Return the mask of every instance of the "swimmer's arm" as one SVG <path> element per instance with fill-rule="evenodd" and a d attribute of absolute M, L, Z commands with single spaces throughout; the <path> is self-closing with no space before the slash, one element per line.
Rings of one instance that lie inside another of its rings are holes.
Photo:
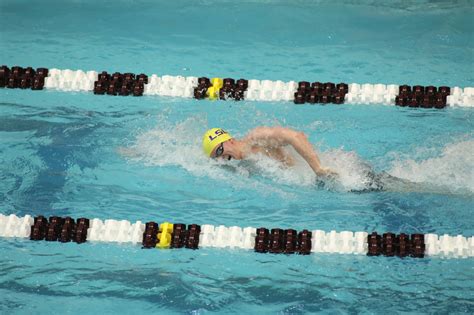
<path fill-rule="evenodd" d="M 255 142 L 265 141 L 270 145 L 290 145 L 302 156 L 312 169 L 318 176 L 324 176 L 334 174 L 331 170 L 322 167 L 318 156 L 311 144 L 304 133 L 287 128 L 281 127 L 259 127 L 250 132 L 246 139 Z"/>

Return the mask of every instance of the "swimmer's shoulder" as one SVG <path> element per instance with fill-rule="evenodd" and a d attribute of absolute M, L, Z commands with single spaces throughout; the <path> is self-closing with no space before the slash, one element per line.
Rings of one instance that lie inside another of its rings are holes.
<path fill-rule="evenodd" d="M 250 140 L 248 141 L 254 140 L 265 139 L 274 138 L 278 138 L 282 136 L 291 129 L 288 128 L 279 126 L 268 127 L 270 126 L 259 126 L 249 131 L 247 135 L 243 138 Z"/>

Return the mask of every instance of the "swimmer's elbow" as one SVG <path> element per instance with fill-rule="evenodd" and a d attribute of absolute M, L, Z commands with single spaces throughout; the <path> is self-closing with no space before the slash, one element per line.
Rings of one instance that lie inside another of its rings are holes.
<path fill-rule="evenodd" d="M 297 141 L 308 142 L 308 139 L 305 133 L 297 131 L 294 131 L 295 135 L 294 134 L 295 139 L 299 140 Z"/>
<path fill-rule="evenodd" d="M 297 131 L 290 129 L 286 129 L 284 132 L 284 137 L 287 144 L 297 145 L 298 144 L 307 143 L 308 141 L 308 139 L 305 133 L 298 131 Z"/>

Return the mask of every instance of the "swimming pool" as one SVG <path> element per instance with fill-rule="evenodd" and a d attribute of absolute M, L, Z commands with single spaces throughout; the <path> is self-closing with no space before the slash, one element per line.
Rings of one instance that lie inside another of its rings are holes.
<path fill-rule="evenodd" d="M 170 97 L 127 97 L 99 96 L 92 93 L 1 89 L 0 184 L 2 214 L 60 216 L 188 223 L 305 229 L 426 233 L 473 236 L 473 112 L 471 108 L 417 109 L 377 105 L 295 105 L 290 102 L 217 102 Z M 242 3 L 205 1 L 164 3 L 115 1 L 96 3 L 87 1 L 30 3 L 26 0 L 1 3 L 2 64 L 67 69 L 100 70 L 169 75 L 247 78 L 290 81 L 295 80 L 473 87 L 473 59 L 472 6 L 467 2 L 394 2 L 390 4 L 309 2 L 249 1 Z M 5 238 L 1 240 L 0 274 L 1 310 L 7 313 L 45 312 L 52 309 L 77 313 L 161 311 L 169 313 L 243 312 L 298 313 L 324 311 L 333 313 L 398 311 L 423 312 L 472 312 L 473 308 L 472 283 L 473 259 L 460 259 L 367 257 L 362 255 L 313 254 L 308 256 L 259 254 L 240 249 L 146 250 L 127 244 L 35 242 Z M 217 166 L 203 157 L 200 146 L 201 135 L 208 127 L 221 126 L 238 137 L 258 125 L 284 125 L 306 132 L 325 163 L 340 170 L 341 180 L 335 187 L 319 187 L 307 168 L 283 169 L 265 158 L 252 165 Z M 418 183 L 422 192 L 350 192 L 360 189 L 366 167 Z"/>

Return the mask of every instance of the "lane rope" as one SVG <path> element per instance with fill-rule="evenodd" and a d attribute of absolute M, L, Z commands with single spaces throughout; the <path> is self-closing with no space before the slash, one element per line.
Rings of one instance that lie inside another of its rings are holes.
<path fill-rule="evenodd" d="M 160 224 L 153 222 L 143 223 L 139 221 L 133 223 L 126 220 L 105 220 L 95 219 L 51 216 L 49 220 L 42 216 L 33 217 L 29 215 L 18 217 L 14 214 L 6 215 L 0 214 L 0 237 L 9 238 L 26 238 L 36 241 L 83 242 L 104 242 L 142 244 L 142 248 L 157 248 L 161 249 L 178 248 L 198 249 L 203 248 L 226 248 L 248 250 L 253 250 L 258 253 L 291 254 L 331 253 L 376 256 L 390 256 L 423 258 L 424 257 L 463 258 L 474 257 L 474 237 L 430 234 L 404 234 L 368 232 L 335 231 L 307 230 L 297 231 L 293 229 L 242 227 L 234 226 L 228 227 L 223 225 L 215 226 L 207 224 L 201 225 L 164 222 Z"/>
<path fill-rule="evenodd" d="M 287 82 L 266 80 L 222 78 L 191 77 L 165 75 L 159 76 L 155 74 L 149 76 L 145 74 L 121 73 L 117 72 L 110 74 L 105 71 L 100 72 L 64 69 L 66 70 L 28 67 L 24 68 L 17 66 L 10 68 L 4 65 L 0 69 L 0 87 L 25 89 L 30 88 L 34 90 L 49 89 L 63 91 L 75 91 L 92 92 L 96 94 L 146 96 L 161 96 L 216 100 L 236 100 L 284 102 L 293 102 L 297 104 L 374 104 L 391 105 L 426 108 L 443 108 L 447 106 L 474 107 L 474 87 L 423 86 L 419 85 L 373 84 L 317 82 L 302 81 L 298 82 L 294 81 Z"/>

